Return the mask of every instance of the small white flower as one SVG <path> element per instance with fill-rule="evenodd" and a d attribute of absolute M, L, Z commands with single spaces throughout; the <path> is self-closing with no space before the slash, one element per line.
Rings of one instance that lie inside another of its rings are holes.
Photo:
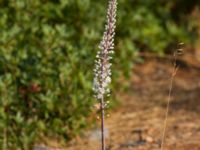
<path fill-rule="evenodd" d="M 111 81 L 111 77 L 109 76 L 108 75 L 105 82 L 110 83 Z"/>

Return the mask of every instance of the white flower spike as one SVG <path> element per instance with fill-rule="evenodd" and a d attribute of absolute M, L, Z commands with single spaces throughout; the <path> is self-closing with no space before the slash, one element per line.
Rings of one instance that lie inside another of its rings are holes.
<path fill-rule="evenodd" d="M 97 54 L 96 57 L 94 73 L 94 82 L 93 89 L 95 93 L 95 96 L 97 100 L 101 100 L 105 95 L 109 95 L 109 85 L 111 82 L 111 65 L 110 61 L 112 58 L 112 54 L 114 53 L 113 48 L 114 50 L 114 39 L 116 23 L 116 17 L 117 1 L 115 0 L 110 0 L 108 9 L 107 14 L 107 23 L 105 27 L 105 31 L 101 42 L 100 43 L 99 47 L 100 49 Z"/>
<path fill-rule="evenodd" d="M 94 82 L 93 89 L 95 94 L 95 98 L 100 101 L 101 121 L 101 133 L 102 137 L 101 141 L 102 145 L 102 150 L 105 150 L 105 141 L 104 130 L 105 132 L 104 125 L 104 110 L 107 105 L 107 103 L 104 103 L 104 98 L 105 96 L 109 96 L 110 94 L 109 84 L 111 83 L 111 65 L 112 65 L 110 61 L 112 58 L 112 54 L 114 53 L 113 48 L 114 50 L 114 41 L 116 22 L 116 14 L 117 4 L 117 0 L 110 0 L 109 3 L 107 14 L 107 22 L 105 28 L 105 32 L 104 32 L 102 40 L 99 45 L 99 50 L 96 56 L 94 74 Z"/>

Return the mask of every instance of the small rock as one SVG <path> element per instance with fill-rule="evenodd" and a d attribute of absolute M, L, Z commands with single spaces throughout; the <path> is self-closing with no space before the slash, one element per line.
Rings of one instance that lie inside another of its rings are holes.
<path fill-rule="evenodd" d="M 148 136 L 145 138 L 148 143 L 153 143 L 154 141 L 152 137 Z"/>

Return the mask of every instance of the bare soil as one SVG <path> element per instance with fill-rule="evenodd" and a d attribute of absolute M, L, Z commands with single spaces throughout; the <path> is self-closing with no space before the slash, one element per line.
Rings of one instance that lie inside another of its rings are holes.
<path fill-rule="evenodd" d="M 107 150 L 160 150 L 160 146 L 162 137 L 165 115 L 171 76 L 173 67 L 169 57 L 162 58 L 146 55 L 144 63 L 136 64 L 133 69 L 133 75 L 130 81 L 131 86 L 128 89 L 118 93 L 121 100 L 121 106 L 109 113 L 112 116 L 106 119 L 106 127 L 108 131 L 106 142 L 107 146 Z M 179 69 L 174 80 L 170 107 L 168 121 L 167 123 L 166 136 L 164 147 L 165 150 L 200 150 L 200 62 L 195 58 L 193 53 L 189 53 L 178 60 L 179 65 Z M 70 150 L 100 150 L 100 140 L 91 136 L 94 131 L 92 130 L 87 134 L 72 140 L 65 149 Z"/>

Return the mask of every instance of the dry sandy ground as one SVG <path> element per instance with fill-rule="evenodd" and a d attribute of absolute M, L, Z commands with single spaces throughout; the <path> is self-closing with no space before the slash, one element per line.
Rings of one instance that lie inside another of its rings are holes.
<path fill-rule="evenodd" d="M 146 59 L 145 63 L 136 65 L 133 70 L 133 75 L 130 81 L 131 87 L 124 91 L 119 93 L 122 105 L 110 113 L 112 117 L 106 118 L 107 140 L 106 138 L 107 150 L 159 150 L 161 141 L 162 134 L 169 88 L 171 72 L 172 72 L 172 65 L 169 59 L 163 58 L 150 57 Z M 166 138 L 164 148 L 166 150 L 200 150 L 200 74 L 200 62 L 194 59 L 193 54 L 189 54 L 178 61 L 180 67 L 175 78 L 172 95 L 172 99 L 169 114 L 166 133 Z M 82 136 L 72 140 L 64 150 L 100 150 L 100 146 L 98 129 L 87 132 L 88 133 Z"/>

